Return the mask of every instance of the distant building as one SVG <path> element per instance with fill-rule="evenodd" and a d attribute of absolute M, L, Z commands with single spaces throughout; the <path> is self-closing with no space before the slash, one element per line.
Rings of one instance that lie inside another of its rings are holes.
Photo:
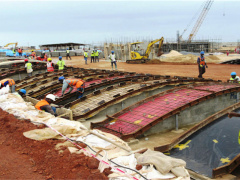
<path fill-rule="evenodd" d="M 72 50 L 83 49 L 86 45 L 87 44 L 77 43 L 68 42 L 70 43 L 66 43 L 50 44 L 46 44 L 40 45 L 40 49 L 43 50 L 60 51 L 64 51 L 68 48 L 70 50 Z"/>

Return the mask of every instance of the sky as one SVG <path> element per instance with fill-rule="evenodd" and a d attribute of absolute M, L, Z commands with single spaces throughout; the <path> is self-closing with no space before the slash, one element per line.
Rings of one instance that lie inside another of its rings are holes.
<path fill-rule="evenodd" d="M 177 30 L 181 34 L 187 26 L 187 31 L 183 34 L 183 38 L 187 39 L 202 10 L 203 5 L 205 1 L 196 0 L 188 1 L 181 0 L 175 1 L 171 0 L 165 1 L 116 1 L 90 1 L 48 1 L 44 0 L 38 1 L 22 1 L 0 0 L 0 14 L 1 18 L 0 35 L 0 47 L 11 42 L 17 42 L 21 46 L 39 45 L 43 44 L 72 42 L 79 43 L 97 44 L 107 42 L 133 41 L 137 40 L 148 39 L 152 40 L 164 37 L 166 41 L 176 40 Z M 240 25 L 239 21 L 240 13 L 240 1 L 225 1 L 215 0 L 200 28 L 195 39 L 218 39 L 224 42 L 236 42 L 240 39 L 239 35 Z"/>

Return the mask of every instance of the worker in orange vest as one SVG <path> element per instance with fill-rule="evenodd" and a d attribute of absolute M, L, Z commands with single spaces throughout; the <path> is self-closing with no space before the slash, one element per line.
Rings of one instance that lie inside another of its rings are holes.
<path fill-rule="evenodd" d="M 67 94 L 71 93 L 71 90 L 72 92 L 74 85 L 77 89 L 77 99 L 81 98 L 82 96 L 83 98 L 83 95 L 85 87 L 85 81 L 80 79 L 65 79 L 64 76 L 60 76 L 62 77 L 59 77 L 59 82 L 63 84 L 62 89 L 62 95 L 60 96 L 63 96 L 65 91 L 66 91 L 66 90 L 70 85 L 70 88 L 68 92 L 67 93 Z"/>
<path fill-rule="evenodd" d="M 13 79 L 7 78 L 9 79 L 4 79 L 0 81 L 0 85 L 1 83 L 0 87 L 3 88 L 1 87 L 6 87 L 8 84 L 10 88 L 11 86 L 11 92 L 14 93 L 15 91 L 15 81 Z"/>
<path fill-rule="evenodd" d="M 22 49 L 20 47 L 18 50 L 19 56 L 22 56 Z"/>
<path fill-rule="evenodd" d="M 197 61 L 199 72 L 199 76 L 197 77 L 202 78 L 202 75 L 206 72 L 206 68 L 208 68 L 207 64 L 206 63 L 204 55 L 204 51 L 201 51 L 200 53 L 200 57 L 198 57 Z"/>
<path fill-rule="evenodd" d="M 45 99 L 42 100 L 38 102 L 35 106 L 35 108 L 41 111 L 44 111 L 50 113 L 55 116 L 57 116 L 56 112 L 56 108 L 60 107 L 61 106 L 55 107 L 51 106 L 50 104 L 54 102 L 56 99 L 55 95 L 51 94 L 48 94 Z"/>
<path fill-rule="evenodd" d="M 53 72 L 54 70 L 54 63 L 53 65 L 52 60 L 53 59 L 49 58 L 46 60 L 48 61 L 47 64 L 47 71 L 49 72 Z"/>

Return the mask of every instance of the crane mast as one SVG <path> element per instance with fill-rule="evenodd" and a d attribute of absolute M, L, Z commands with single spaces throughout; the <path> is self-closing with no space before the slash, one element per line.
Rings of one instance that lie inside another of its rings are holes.
<path fill-rule="evenodd" d="M 208 12 L 212 5 L 213 1 L 214 0 L 207 0 L 199 17 L 190 34 L 188 40 L 188 42 L 191 42 L 194 36 L 195 36 L 204 20 Z"/>

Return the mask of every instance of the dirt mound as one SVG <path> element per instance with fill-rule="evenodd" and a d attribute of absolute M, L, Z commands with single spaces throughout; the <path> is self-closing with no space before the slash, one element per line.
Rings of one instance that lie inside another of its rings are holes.
<path fill-rule="evenodd" d="M 158 59 L 151 59 L 151 60 L 146 62 L 146 64 L 160 64 L 162 62 Z"/>
<path fill-rule="evenodd" d="M 104 173 L 100 173 L 98 169 L 94 158 L 88 157 L 82 154 L 71 154 L 67 148 L 63 149 L 62 154 L 55 150 L 55 146 L 59 143 L 64 141 L 58 140 L 49 140 L 37 141 L 29 139 L 23 136 L 23 132 L 38 128 L 36 126 L 29 122 L 16 119 L 14 116 L 5 112 L 0 109 L 0 145 L 1 143 L 0 153 L 4 156 L 1 156 L 0 167 L 0 175 L 1 179 L 89 179 L 93 179 L 93 177 L 103 180 L 108 179 Z M 94 166 L 93 161 L 95 164 Z"/>
<path fill-rule="evenodd" d="M 169 53 L 165 55 L 162 56 L 166 57 L 173 57 L 183 55 L 177 51 L 173 50 L 171 50 L 170 53 Z"/>
<path fill-rule="evenodd" d="M 170 62 L 185 63 L 189 63 L 196 64 L 197 62 L 197 60 L 199 56 L 193 55 L 194 54 L 190 54 L 186 55 L 183 55 L 171 57 L 161 59 L 162 62 Z M 219 62 L 219 58 L 216 56 L 213 55 L 209 56 L 205 56 L 206 62 L 209 63 L 215 63 Z"/>

